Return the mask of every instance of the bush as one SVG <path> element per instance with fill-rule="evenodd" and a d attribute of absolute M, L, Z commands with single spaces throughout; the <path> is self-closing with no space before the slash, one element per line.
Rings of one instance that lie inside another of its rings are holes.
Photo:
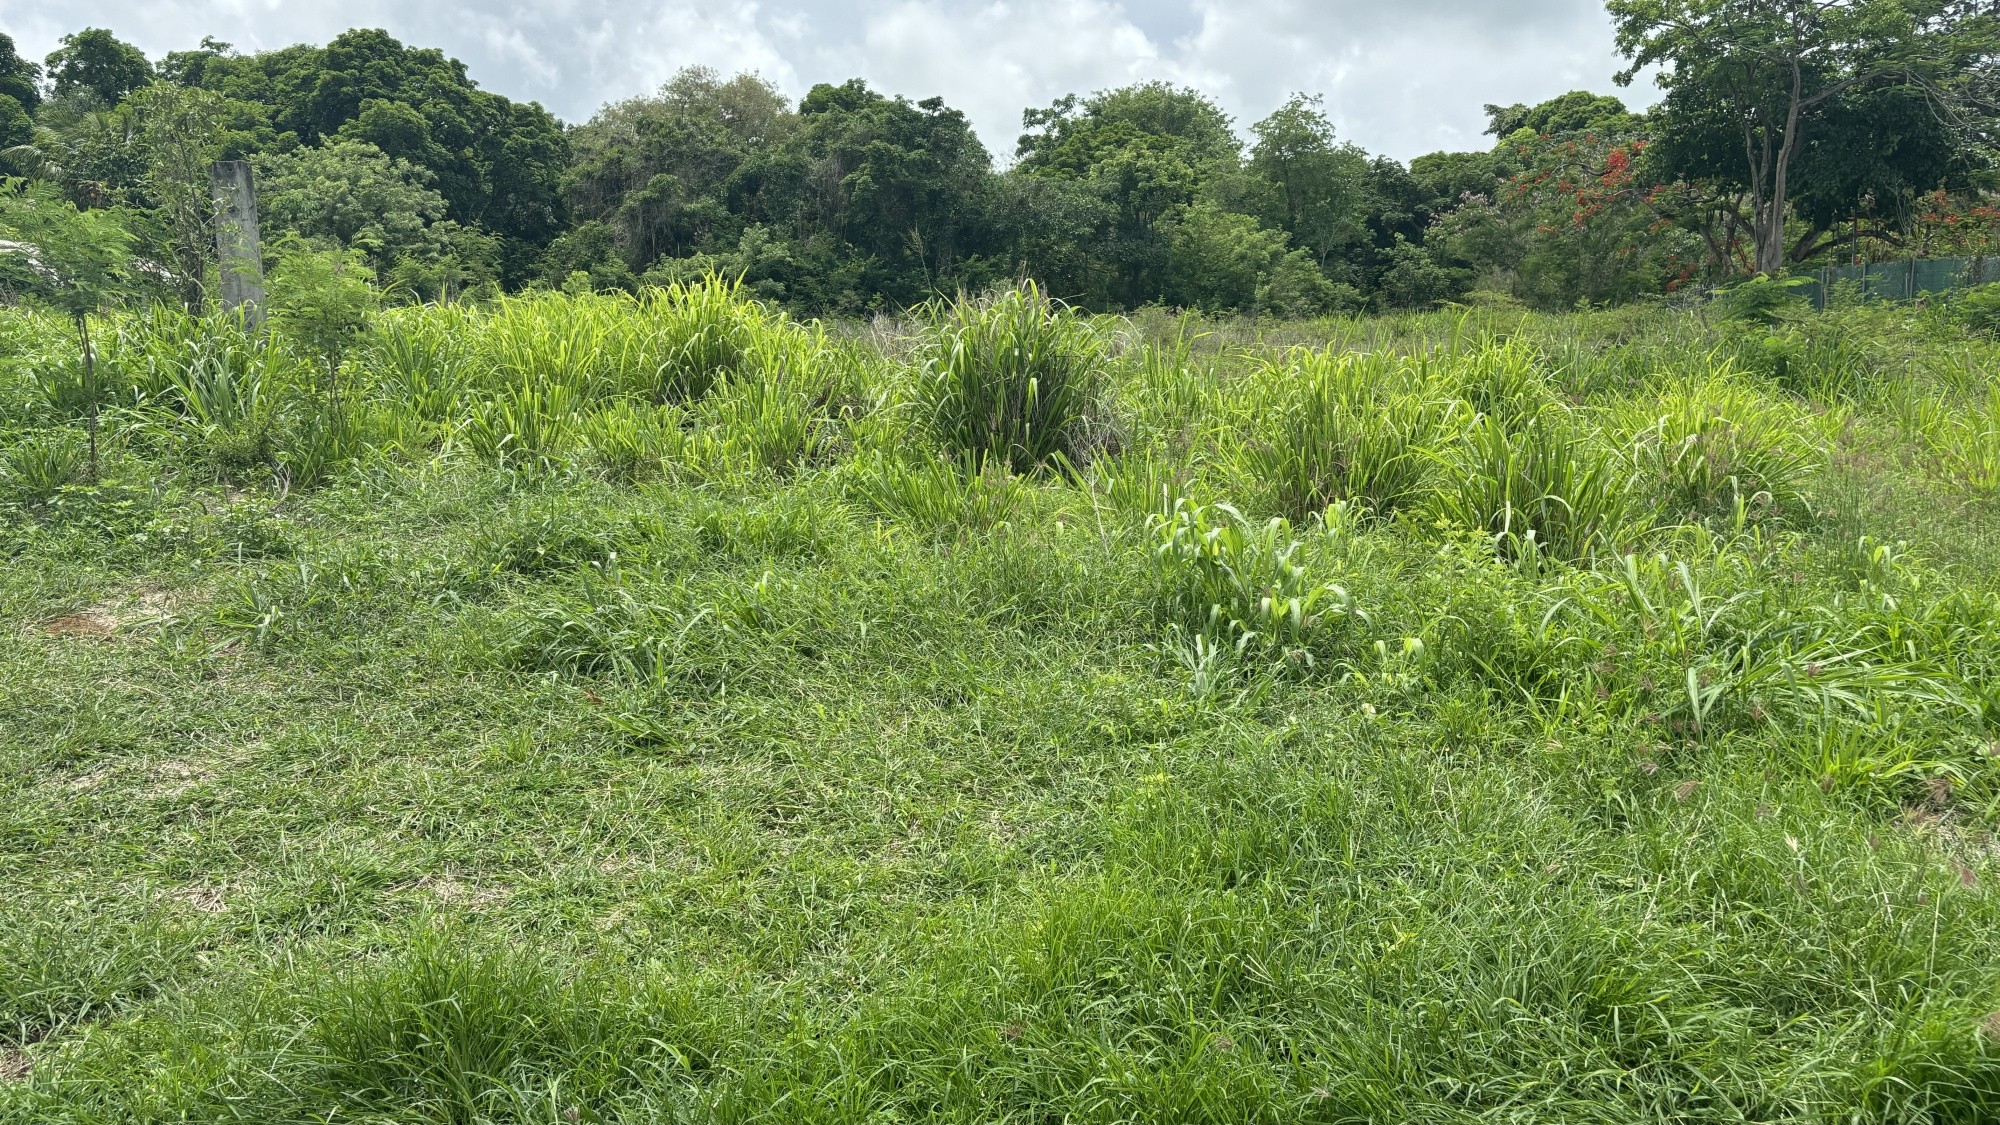
<path fill-rule="evenodd" d="M 957 455 L 976 461 L 997 457 L 1017 472 L 1032 472 L 1060 458 L 1075 464 L 1085 461 L 1105 386 L 1103 347 L 1091 326 L 1076 312 L 1047 297 L 1031 281 L 980 300 L 960 299 L 938 312 L 938 322 L 925 342 L 917 394 L 925 420 L 936 440 Z"/>
<path fill-rule="evenodd" d="M 1809 307 L 1803 288 L 1812 280 L 1805 277 L 1775 277 L 1758 274 L 1720 292 L 1720 297 L 1725 316 L 1732 320 L 1769 327 L 1775 326 L 1800 317 Z"/>
<path fill-rule="evenodd" d="M 1974 287 L 1961 292 L 1953 303 L 1957 317 L 1968 330 L 1978 334 L 1991 337 L 2000 336 L 2000 283 Z"/>

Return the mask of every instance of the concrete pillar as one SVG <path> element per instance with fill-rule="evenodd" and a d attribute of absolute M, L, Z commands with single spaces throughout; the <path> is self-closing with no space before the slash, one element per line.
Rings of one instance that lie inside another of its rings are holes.
<path fill-rule="evenodd" d="M 216 235 L 223 307 L 231 312 L 241 308 L 253 326 L 261 326 L 264 315 L 264 294 L 257 206 L 251 168 L 247 160 L 217 161 L 211 167 L 211 188 L 216 211 Z"/>

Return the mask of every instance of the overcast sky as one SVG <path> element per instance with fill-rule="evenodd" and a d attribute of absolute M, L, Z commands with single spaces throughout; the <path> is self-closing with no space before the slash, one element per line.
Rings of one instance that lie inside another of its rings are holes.
<path fill-rule="evenodd" d="M 156 57 L 213 35 L 246 51 L 324 40 L 351 26 L 383 27 L 407 43 L 440 47 L 465 62 L 480 85 L 517 99 L 539 101 L 567 121 L 584 120 L 603 102 L 650 90 L 687 64 L 760 72 L 795 98 L 816 82 L 863 77 L 879 90 L 916 99 L 937 94 L 967 113 L 998 158 L 1010 158 L 1024 106 L 1045 105 L 1059 96 L 1157 78 L 1193 85 L 1215 97 L 1244 126 L 1276 107 L 1294 90 L 1323 94 L 1340 135 L 1371 150 L 1406 159 L 1432 150 L 1483 147 L 1484 103 L 1533 102 L 1576 88 L 1612 93 L 1616 62 L 1601 0 L 762 0 L 341 0 L 8 0 L 0 24 L 29 59 L 45 56 L 62 34 L 87 26 L 105 26 Z M 1649 101 L 1651 91 L 1637 86 L 1623 94 L 1634 103 Z"/>

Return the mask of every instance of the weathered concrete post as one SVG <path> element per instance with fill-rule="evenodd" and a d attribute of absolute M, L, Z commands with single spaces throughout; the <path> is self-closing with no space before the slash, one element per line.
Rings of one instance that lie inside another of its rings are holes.
<path fill-rule="evenodd" d="M 264 316 L 264 294 L 257 206 L 251 168 L 247 160 L 217 161 L 211 167 L 211 188 L 216 211 L 216 235 L 223 307 L 232 312 L 241 308 L 252 326 L 261 326 Z"/>

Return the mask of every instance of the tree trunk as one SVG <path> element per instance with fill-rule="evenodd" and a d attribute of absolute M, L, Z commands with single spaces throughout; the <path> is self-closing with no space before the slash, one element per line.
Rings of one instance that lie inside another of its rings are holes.
<path fill-rule="evenodd" d="M 1795 152 L 1803 97 L 1803 73 L 1795 58 L 1792 67 L 1792 90 L 1781 143 L 1772 168 L 1772 187 L 1759 220 L 1756 268 L 1759 273 L 1773 276 L 1782 272 L 1788 263 L 1785 235 L 1789 164 Z"/>

